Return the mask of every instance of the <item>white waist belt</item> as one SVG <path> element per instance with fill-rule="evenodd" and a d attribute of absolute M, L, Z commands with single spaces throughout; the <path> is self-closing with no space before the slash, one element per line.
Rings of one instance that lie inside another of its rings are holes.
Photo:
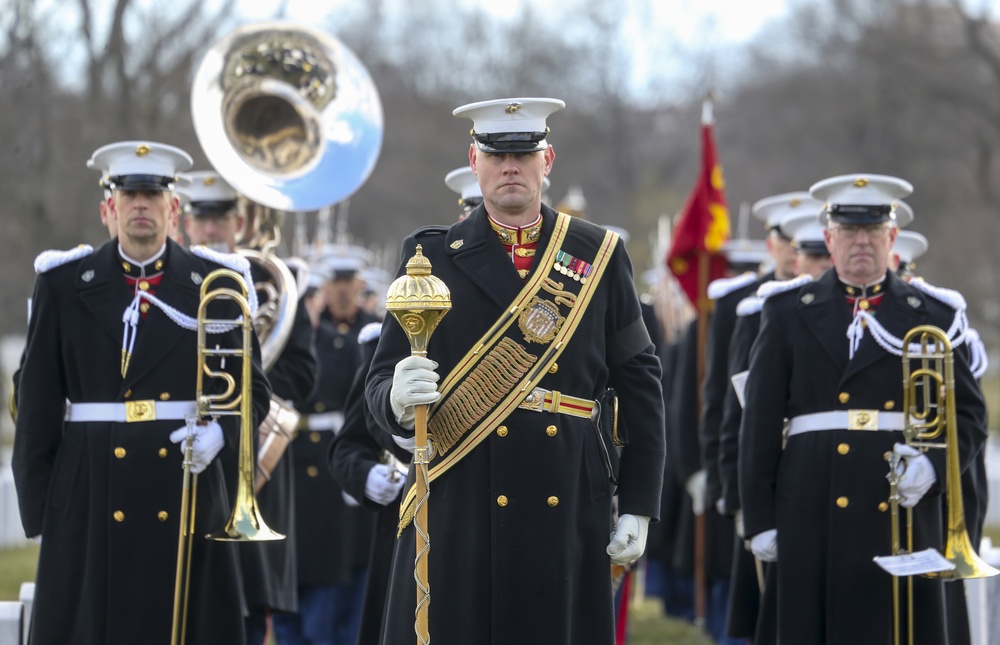
<path fill-rule="evenodd" d="M 344 416 L 343 412 L 337 411 L 332 412 L 311 414 L 304 417 L 304 423 L 306 428 L 311 431 L 331 431 L 338 433 L 342 427 L 344 422 Z"/>
<path fill-rule="evenodd" d="M 131 422 L 165 420 L 184 420 L 197 414 L 197 406 L 195 401 L 171 401 L 137 400 L 120 403 L 68 403 L 65 418 L 66 422 Z"/>
<path fill-rule="evenodd" d="M 886 431 L 903 431 L 905 423 L 905 417 L 903 413 L 874 410 L 858 410 L 850 410 L 830 411 L 796 416 L 790 420 L 788 431 L 788 437 L 807 432 L 833 430 Z"/>

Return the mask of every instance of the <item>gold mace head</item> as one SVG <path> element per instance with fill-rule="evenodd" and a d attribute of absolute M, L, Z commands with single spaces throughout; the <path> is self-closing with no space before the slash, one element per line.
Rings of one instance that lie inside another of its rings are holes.
<path fill-rule="evenodd" d="M 407 262 L 405 275 L 398 278 L 391 284 L 387 292 L 385 309 L 397 319 L 410 341 L 412 354 L 426 355 L 427 342 L 442 317 L 451 308 L 450 293 L 445 283 L 431 273 L 431 263 L 422 253 L 422 245 L 417 245 L 415 253 Z"/>

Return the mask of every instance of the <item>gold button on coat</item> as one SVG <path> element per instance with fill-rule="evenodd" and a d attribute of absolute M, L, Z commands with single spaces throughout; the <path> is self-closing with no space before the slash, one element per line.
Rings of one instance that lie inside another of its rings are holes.
<path fill-rule="evenodd" d="M 837 450 L 840 455 L 847 455 L 850 451 L 850 445 L 846 443 L 841 443 L 837 446 Z"/>
<path fill-rule="evenodd" d="M 557 363 L 553 363 L 548 370 L 548 373 L 553 374 L 557 373 L 558 369 L 558 365 Z"/>
<path fill-rule="evenodd" d="M 170 400 L 171 396 L 169 392 L 162 392 L 159 396 L 159 400 L 165 401 Z"/>
<path fill-rule="evenodd" d="M 846 496 L 842 496 L 837 498 L 836 505 L 841 508 L 846 508 L 850 502 Z"/>
<path fill-rule="evenodd" d="M 850 397 L 849 393 L 845 392 L 841 392 L 838 397 L 839 401 L 844 404 L 848 403 L 850 399 Z"/>
<path fill-rule="evenodd" d="M 547 498 L 547 502 L 550 507 L 556 507 L 559 503 L 559 498 L 555 496 L 551 496 Z"/>
<path fill-rule="evenodd" d="M 497 504 L 502 507 L 505 507 L 508 503 L 508 498 L 504 495 L 500 495 L 497 499 Z"/>
<path fill-rule="evenodd" d="M 325 409 L 325 404 L 321 402 L 317 402 L 314 406 L 314 410 L 317 412 L 323 412 Z"/>
<path fill-rule="evenodd" d="M 143 291 L 147 291 L 148 290 L 150 285 L 147 281 L 143 280 L 140 280 L 138 284 L 139 289 Z"/>
<path fill-rule="evenodd" d="M 314 431 L 310 433 L 309 437 L 311 442 L 315 443 L 319 443 L 321 440 L 321 436 L 319 432 Z"/>
<path fill-rule="evenodd" d="M 168 513 L 165 511 L 159 511 L 157 514 L 157 518 L 162 522 L 166 521 L 168 518 Z"/>
<path fill-rule="evenodd" d="M 124 394 L 124 398 L 130 398 L 132 394 L 132 390 L 130 389 L 128 389 Z"/>
<path fill-rule="evenodd" d="M 894 401 L 890 400 L 885 402 L 884 407 L 885 410 L 891 410 L 893 409 L 895 404 Z"/>
<path fill-rule="evenodd" d="M 888 510 L 889 506 L 888 502 L 882 501 L 878 506 L 878 510 L 882 512 L 884 512 Z"/>
<path fill-rule="evenodd" d="M 308 476 L 311 477 L 317 477 L 319 472 L 317 467 L 313 466 L 309 466 L 306 470 Z"/>
<path fill-rule="evenodd" d="M 501 437 L 506 437 L 508 434 L 508 428 L 505 426 L 499 426 L 497 429 L 497 435 Z"/>
<path fill-rule="evenodd" d="M 117 447 L 114 449 L 114 453 L 117 458 L 120 459 L 124 458 L 126 454 L 126 450 L 121 447 Z"/>
<path fill-rule="evenodd" d="M 148 313 L 150 306 L 148 302 L 143 302 L 140 306 L 140 312 L 144 314 Z"/>
<path fill-rule="evenodd" d="M 557 433 L 557 427 L 554 425 L 549 425 L 546 429 L 546 434 L 551 437 L 556 435 Z"/>
<path fill-rule="evenodd" d="M 119 510 L 113 513 L 113 517 L 116 522 L 123 522 L 125 517 L 123 512 Z"/>
<path fill-rule="evenodd" d="M 158 455 L 161 459 L 166 457 L 168 453 L 166 448 L 160 448 L 158 451 Z"/>

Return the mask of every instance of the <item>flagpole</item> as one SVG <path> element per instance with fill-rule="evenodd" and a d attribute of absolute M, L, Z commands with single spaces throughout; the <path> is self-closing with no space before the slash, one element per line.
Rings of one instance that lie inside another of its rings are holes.
<path fill-rule="evenodd" d="M 697 253 L 698 265 L 697 302 L 698 320 L 697 328 L 696 409 L 700 419 L 702 402 L 701 391 L 704 379 L 707 347 L 708 314 L 710 302 L 707 296 L 707 288 L 710 265 L 710 255 L 702 250 Z M 706 590 L 705 552 L 706 540 L 705 509 L 700 513 L 694 513 L 694 610 L 695 624 L 703 628 L 706 621 Z"/>

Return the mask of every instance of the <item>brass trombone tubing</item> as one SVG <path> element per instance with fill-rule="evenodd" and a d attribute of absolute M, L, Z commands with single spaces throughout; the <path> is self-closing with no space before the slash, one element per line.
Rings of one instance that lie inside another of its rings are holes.
<path fill-rule="evenodd" d="M 204 537 L 208 539 L 230 541 L 259 541 L 284 539 L 283 535 L 274 532 L 265 524 L 259 513 L 254 495 L 253 480 L 255 472 L 252 441 L 256 440 L 252 420 L 252 320 L 248 298 L 248 288 L 241 274 L 231 269 L 218 269 L 211 272 L 201 284 L 197 333 L 196 418 L 205 419 L 223 416 L 240 416 L 240 430 L 236 500 L 229 520 L 223 528 Z M 197 486 L 197 474 L 191 472 L 193 444 L 193 426 L 195 419 L 188 419 L 189 432 L 185 442 L 177 563 L 176 567 L 171 645 L 183 645 L 186 637 L 192 549 L 195 529 Z M 207 325 L 221 323 L 242 327 L 242 349 L 207 347 Z M 216 300 L 233 300 L 242 312 L 241 320 L 215 320 L 207 317 L 207 307 Z M 209 368 L 205 358 L 209 356 L 241 358 L 240 390 L 237 396 L 235 378 L 227 371 Z M 216 395 L 204 393 L 205 377 L 223 380 L 225 389 Z M 221 278 L 234 279 L 240 290 L 219 288 L 209 291 L 210 284 Z"/>

